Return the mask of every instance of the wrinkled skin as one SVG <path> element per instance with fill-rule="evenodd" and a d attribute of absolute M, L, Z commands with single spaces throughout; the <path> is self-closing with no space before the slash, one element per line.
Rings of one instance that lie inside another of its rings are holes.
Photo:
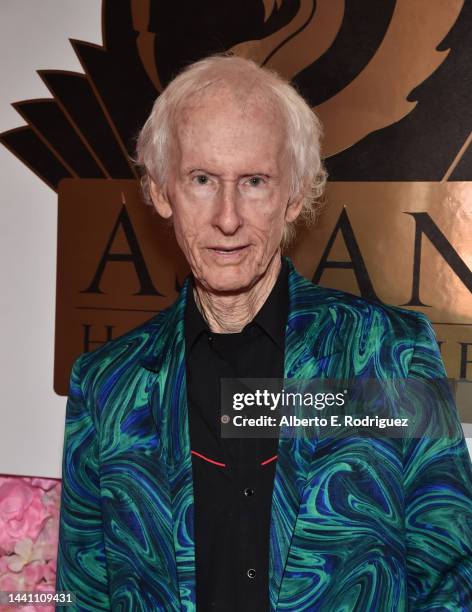
<path fill-rule="evenodd" d="M 290 169 L 286 153 L 284 122 L 277 109 L 254 96 L 245 101 L 244 108 L 236 103 L 231 93 L 221 87 L 197 96 L 195 102 L 180 110 L 166 184 L 162 189 L 151 181 L 151 195 L 159 214 L 165 218 L 172 217 L 176 238 L 192 270 L 201 304 L 209 308 L 217 319 L 225 316 L 225 311 L 231 309 L 233 318 L 243 324 L 252 318 L 265 300 L 276 279 L 280 266 L 280 245 L 285 224 L 296 219 L 301 209 L 301 198 L 289 201 Z"/>

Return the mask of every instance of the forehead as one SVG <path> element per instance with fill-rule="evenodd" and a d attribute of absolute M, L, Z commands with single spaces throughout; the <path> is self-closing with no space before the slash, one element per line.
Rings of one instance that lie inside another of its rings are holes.
<path fill-rule="evenodd" d="M 176 123 L 175 136 L 182 161 L 191 163 L 201 158 L 210 162 L 242 162 L 250 164 L 277 164 L 285 151 L 285 121 L 276 103 L 265 96 L 255 93 L 237 96 L 226 88 L 219 87 L 209 89 L 192 96 L 179 110 Z"/>

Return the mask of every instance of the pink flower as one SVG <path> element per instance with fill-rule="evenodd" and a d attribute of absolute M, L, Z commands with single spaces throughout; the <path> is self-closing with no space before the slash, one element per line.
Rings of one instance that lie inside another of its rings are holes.
<path fill-rule="evenodd" d="M 55 586 L 56 578 L 56 560 L 52 560 L 46 564 L 45 563 L 44 570 L 44 579 L 47 581 L 41 586 Z"/>
<path fill-rule="evenodd" d="M 59 519 L 60 502 L 61 492 L 61 484 L 57 482 L 54 486 L 44 493 L 42 499 L 43 503 L 47 508 L 51 516 L 55 519 Z"/>
<path fill-rule="evenodd" d="M 14 572 L 21 572 L 25 565 L 36 559 L 33 555 L 34 547 L 33 541 L 29 538 L 26 538 L 15 543 L 15 554 L 8 556 L 8 568 Z"/>
<path fill-rule="evenodd" d="M 41 581 L 44 575 L 44 568 L 45 564 L 40 561 L 36 561 L 31 563 L 30 563 L 23 568 L 23 573 L 25 584 L 25 590 L 34 591 L 37 587 Z"/>
<path fill-rule="evenodd" d="M 34 557 L 48 561 L 56 558 L 58 543 L 59 520 L 52 516 L 46 520 L 42 529 L 34 545 L 35 552 Z"/>
<path fill-rule="evenodd" d="M 23 580 L 16 575 L 12 573 L 7 573 L 0 576 L 0 591 L 4 591 L 23 590 Z"/>
<path fill-rule="evenodd" d="M 53 592 L 54 594 L 55 588 L 55 584 L 49 584 L 42 582 L 37 585 L 37 586 L 35 590 L 39 592 Z"/>
<path fill-rule="evenodd" d="M 33 486 L 42 488 L 45 491 L 47 491 L 58 484 L 60 484 L 60 481 L 53 479 L 36 478 L 32 478 L 31 483 Z"/>
<path fill-rule="evenodd" d="M 9 591 L 54 591 L 56 579 L 56 559 L 58 539 L 61 485 L 59 480 L 25 477 L 0 477 L 0 590 Z M 34 606 L 16 607 L 17 611 L 33 612 L 37 610 L 41 612 L 54 611 L 54 606 Z M 0 604 L 0 612 L 3 612 L 4 606 Z"/>
<path fill-rule="evenodd" d="M 0 548 L 7 552 L 12 552 L 16 542 L 27 537 L 34 541 L 37 537 L 48 514 L 47 509 L 43 506 L 42 499 L 43 492 L 41 488 L 35 487 L 19 478 L 3 479 L 3 484 L 0 485 Z"/>

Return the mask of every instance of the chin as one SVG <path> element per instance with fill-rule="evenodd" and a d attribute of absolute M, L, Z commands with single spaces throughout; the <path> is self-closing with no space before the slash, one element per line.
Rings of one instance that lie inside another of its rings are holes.
<path fill-rule="evenodd" d="M 201 283 L 211 291 L 220 293 L 221 292 L 239 292 L 249 289 L 255 281 L 255 275 L 249 273 L 248 269 L 233 267 L 228 267 L 224 269 L 212 270 L 208 270 L 201 279 Z"/>

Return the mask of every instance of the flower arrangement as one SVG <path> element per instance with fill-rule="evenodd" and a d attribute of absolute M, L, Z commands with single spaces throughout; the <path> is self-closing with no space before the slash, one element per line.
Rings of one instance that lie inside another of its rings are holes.
<path fill-rule="evenodd" d="M 0 476 L 0 591 L 22 591 L 51 592 L 55 591 L 56 569 L 56 559 L 58 539 L 61 486 L 61 480 L 16 476 Z M 0 605 L 0 610 L 12 610 L 30 612 L 36 610 L 43 612 L 54 610 L 54 606 L 14 606 Z"/>

